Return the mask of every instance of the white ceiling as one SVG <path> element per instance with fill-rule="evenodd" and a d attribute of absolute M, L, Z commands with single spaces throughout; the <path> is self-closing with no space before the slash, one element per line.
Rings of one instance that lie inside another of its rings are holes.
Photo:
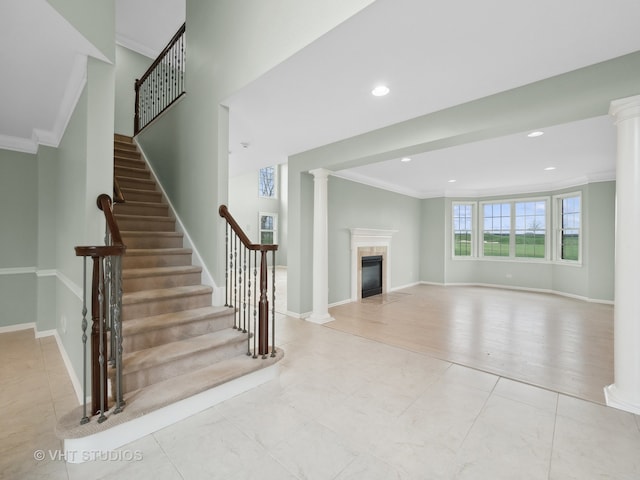
<path fill-rule="evenodd" d="M 640 50 L 640 3 L 636 0 L 542 0 L 527 4 L 506 0 L 436 2 L 423 0 L 376 0 L 372 5 L 226 100 L 230 108 L 230 169 L 232 176 L 266 165 L 286 162 L 288 156 L 365 132 Z M 549 128 L 539 125 L 547 134 L 534 140 L 519 134 L 412 156 L 412 162 L 403 164 L 397 159 L 339 172 L 343 176 L 420 197 L 439 195 L 481 195 L 513 189 L 523 191 L 573 184 L 592 179 L 606 179 L 614 177 L 615 131 L 609 118 L 603 117 Z M 5 74 L 0 92 L 0 147 L 28 150 L 38 143 L 54 144 L 69 116 L 67 96 L 73 98 L 75 76 L 82 66 L 79 56 L 100 55 L 43 0 L 10 0 L 2 5 L 0 58 Z M 185 0 L 116 0 L 116 36 L 118 43 L 150 56 L 161 50 L 185 18 Z M 390 95 L 374 99 L 369 91 L 381 81 L 391 88 Z M 555 166 L 557 170 L 543 171 L 545 166 Z M 48 75 L 40 74 L 44 64 Z"/>
<path fill-rule="evenodd" d="M 436 2 L 420 0 L 379 0 L 230 98 L 231 137 L 231 176 L 265 164 L 286 162 L 287 156 L 389 125 L 640 50 L 640 31 L 636 25 L 640 15 L 640 1 L 622 0 L 612 3 L 604 0 L 570 1 L 543 0 L 526 4 L 509 0 Z M 414 156 L 410 164 L 400 164 L 398 159 L 339 172 L 343 176 L 420 197 L 439 195 L 476 195 L 527 190 L 579 183 L 586 179 L 610 179 L 614 177 L 615 130 L 607 117 L 550 128 L 540 124 L 547 134 L 534 140 L 520 134 Z M 392 93 L 380 99 L 369 93 L 378 82 L 388 84 Z M 558 167 L 552 172 L 542 170 L 547 166 Z"/>

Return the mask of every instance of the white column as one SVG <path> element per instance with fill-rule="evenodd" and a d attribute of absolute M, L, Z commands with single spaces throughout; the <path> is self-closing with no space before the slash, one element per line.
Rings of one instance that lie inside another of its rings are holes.
<path fill-rule="evenodd" d="M 306 320 L 321 324 L 334 320 L 328 312 L 328 177 L 331 172 L 324 169 L 315 169 L 310 171 L 314 178 L 314 212 L 313 235 L 313 312 Z"/>
<path fill-rule="evenodd" d="M 615 117 L 617 128 L 616 198 L 615 269 L 614 356 L 614 384 L 605 387 L 605 394 L 607 405 L 640 415 L 640 297 L 639 293 L 640 257 L 640 95 L 611 102 L 610 114 Z"/>

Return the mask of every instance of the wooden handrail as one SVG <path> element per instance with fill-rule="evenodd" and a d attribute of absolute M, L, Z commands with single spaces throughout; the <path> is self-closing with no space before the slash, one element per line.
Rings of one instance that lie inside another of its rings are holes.
<path fill-rule="evenodd" d="M 119 204 L 126 203 L 126 200 L 118 181 L 115 177 L 114 180 L 113 192 L 114 198 L 114 203 Z"/>
<path fill-rule="evenodd" d="M 134 84 L 135 96 L 134 119 L 134 136 L 139 133 L 156 118 L 185 95 L 183 72 L 184 74 L 185 55 L 184 38 L 186 30 L 186 23 L 180 27 L 176 33 L 140 79 L 136 79 Z M 154 72 L 157 81 L 157 72 L 163 62 L 171 68 L 180 70 L 182 73 L 176 77 L 170 76 L 174 83 L 168 84 L 169 78 L 166 71 L 160 73 L 164 87 L 157 85 L 150 91 L 144 87 L 148 79 L 153 84 Z M 178 47 L 181 52 L 175 52 Z"/>
<path fill-rule="evenodd" d="M 238 237 L 246 248 L 253 251 L 275 251 L 278 249 L 278 245 L 270 244 L 253 244 L 230 213 L 226 205 L 221 205 L 219 208 L 219 215 L 223 218 L 225 218 L 232 229 L 238 236 Z"/>
<path fill-rule="evenodd" d="M 153 71 L 162 60 L 179 38 L 185 33 L 186 29 L 186 21 L 179 29 L 166 46 L 147 70 L 142 76 L 141 78 L 136 80 L 136 85 L 142 84 L 146 79 Z"/>

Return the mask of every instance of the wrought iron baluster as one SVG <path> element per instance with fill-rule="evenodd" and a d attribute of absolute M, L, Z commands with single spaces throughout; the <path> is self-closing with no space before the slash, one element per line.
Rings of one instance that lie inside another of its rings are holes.
<path fill-rule="evenodd" d="M 248 303 L 250 309 L 251 307 L 251 292 L 252 288 L 251 273 L 251 251 L 248 252 L 249 262 L 248 287 Z M 250 356 L 251 354 L 250 342 L 251 336 L 251 319 L 249 318 L 247 327 L 247 355 Z"/>
<path fill-rule="evenodd" d="M 253 323 L 253 336 L 254 340 L 253 345 L 253 359 L 257 358 L 257 344 L 256 346 L 257 338 L 257 306 L 256 302 L 257 298 L 257 289 L 254 298 Z M 257 288 L 257 251 L 254 250 L 254 285 L 256 285 L 256 290 Z"/>
<path fill-rule="evenodd" d="M 99 356 L 98 360 L 100 369 L 99 373 L 100 379 L 100 415 L 98 419 L 98 423 L 102 423 L 106 420 L 105 411 L 105 400 L 104 396 L 105 392 L 105 378 L 104 371 L 105 363 L 104 340 L 105 331 L 104 330 L 104 288 L 103 259 L 100 259 L 99 264 L 99 277 L 98 294 L 99 316 Z"/>

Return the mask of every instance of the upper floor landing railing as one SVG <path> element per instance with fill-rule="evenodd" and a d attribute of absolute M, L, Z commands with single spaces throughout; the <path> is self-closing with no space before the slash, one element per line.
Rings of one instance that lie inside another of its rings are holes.
<path fill-rule="evenodd" d="M 185 24 L 183 24 L 175 35 L 142 77 L 135 82 L 135 103 L 134 134 L 138 134 L 141 130 L 156 118 L 176 101 L 185 94 L 184 81 L 186 54 L 185 31 Z"/>

